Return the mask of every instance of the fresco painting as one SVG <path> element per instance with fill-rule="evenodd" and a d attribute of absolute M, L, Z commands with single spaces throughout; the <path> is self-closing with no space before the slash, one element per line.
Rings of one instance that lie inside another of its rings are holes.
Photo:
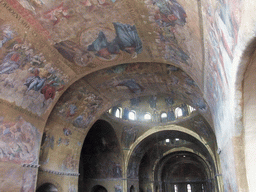
<path fill-rule="evenodd" d="M 78 161 L 76 156 L 75 158 L 75 155 L 68 154 L 65 158 L 62 163 L 61 169 L 65 171 L 77 172 L 76 171 L 78 170 L 79 160 Z"/>
<path fill-rule="evenodd" d="M 176 67 L 169 65 L 162 66 L 161 69 L 165 75 L 160 75 L 158 76 L 154 74 L 154 70 L 158 70 L 159 65 L 155 64 L 153 65 L 141 63 L 136 64 L 126 64 L 120 65 L 106 69 L 102 70 L 96 75 L 89 75 L 87 80 L 91 82 L 95 82 L 93 86 L 98 90 L 102 92 L 107 92 L 112 95 L 109 97 L 113 98 L 116 97 L 117 92 L 127 90 L 127 94 L 128 93 L 139 95 L 143 95 L 147 94 L 152 95 L 152 91 L 148 92 L 154 85 L 159 84 L 164 85 L 155 87 L 155 91 L 168 91 L 171 97 L 169 101 L 168 100 L 165 102 L 171 102 L 167 105 L 172 105 L 172 99 L 178 98 L 183 99 L 190 105 L 204 113 L 208 110 L 207 105 L 201 95 L 196 93 L 200 93 L 199 87 L 196 85 L 195 81 L 184 72 Z M 156 98 L 152 97 L 152 99 L 148 102 L 152 109 L 156 108 L 155 103 Z M 134 73 L 133 69 L 136 69 L 137 73 Z M 174 92 L 173 89 L 180 90 Z M 155 114 L 157 119 L 159 114 Z M 107 88 L 112 86 L 112 89 Z M 135 100 L 134 106 L 136 105 L 136 101 Z M 130 80 L 129 77 L 133 77 Z"/>
<path fill-rule="evenodd" d="M 36 187 L 35 185 L 36 183 L 37 170 L 35 169 L 29 169 L 31 170 L 27 170 L 24 174 L 22 178 L 22 187 L 20 191 L 21 192 L 34 192 Z"/>
<path fill-rule="evenodd" d="M 72 135 L 72 131 L 68 128 L 63 128 L 63 132 L 65 136 L 67 136 Z"/>
<path fill-rule="evenodd" d="M 61 101 L 57 107 L 58 113 L 63 119 L 73 124 L 75 127 L 80 128 L 86 128 L 89 123 L 90 123 L 97 111 L 98 110 L 102 107 L 102 104 L 103 100 L 92 92 L 88 90 L 85 87 L 81 86 L 83 87 L 79 87 L 76 91 L 72 93 L 73 96 L 71 100 L 68 99 L 69 97 L 68 98 L 67 96 L 67 101 Z"/>
<path fill-rule="evenodd" d="M 36 1 L 19 0 L 20 4 L 33 15 L 34 20 L 38 22 L 39 21 L 44 28 L 48 30 L 52 39 L 51 43 L 59 52 L 62 56 L 70 62 L 82 67 L 95 67 L 92 61 L 93 61 L 95 57 L 104 61 L 109 61 L 118 58 L 123 51 L 130 54 L 132 58 L 136 58 L 138 54 L 142 52 L 142 42 L 138 34 L 136 27 L 132 22 L 124 23 L 121 22 L 123 16 L 124 17 L 129 20 L 128 12 L 120 11 L 120 9 L 113 9 L 113 6 L 122 8 L 123 6 L 122 1 L 108 0 L 82 0 L 78 1 L 66 0 L 60 2 L 44 0 Z M 112 26 L 110 26 L 111 22 L 108 21 L 112 21 Z M 111 11 L 111 16 L 108 15 Z"/>
<path fill-rule="evenodd" d="M 206 138 L 208 138 L 210 137 L 210 134 L 208 130 L 208 127 L 203 120 L 204 119 L 198 119 L 200 120 L 195 120 L 194 123 L 194 127 L 201 138 L 202 133 Z"/>
<path fill-rule="evenodd" d="M 179 45 L 179 41 L 177 35 L 177 28 L 183 28 L 187 21 L 187 16 L 186 12 L 182 6 L 178 1 L 174 0 L 144 0 L 145 4 L 149 11 L 149 21 L 153 23 L 154 28 L 158 30 L 155 31 L 158 37 L 155 42 L 159 50 L 159 53 L 166 61 L 173 62 L 177 64 L 184 64 L 189 65 L 189 56 L 188 51 L 183 48 Z M 156 56 L 158 55 L 153 55 Z"/>
<path fill-rule="evenodd" d="M 126 87 L 131 93 L 139 94 L 139 93 L 143 92 L 144 88 L 133 79 L 127 79 L 129 80 L 124 80 L 117 84 L 116 87 L 118 88 L 122 87 Z"/>
<path fill-rule="evenodd" d="M 37 158 L 39 146 L 39 143 L 41 135 L 38 131 L 33 125 L 26 121 L 20 116 L 14 121 L 10 121 L 4 120 L 4 117 L 0 117 L 0 121 L 1 125 L 0 126 L 0 161 L 6 161 L 21 164 L 21 163 L 32 164 L 37 164 L 38 158 Z"/>
<path fill-rule="evenodd" d="M 127 149 L 129 149 L 130 145 L 135 142 L 135 141 L 137 138 L 138 133 L 138 129 L 134 127 L 125 127 L 127 126 L 123 127 L 122 137 L 121 138 L 123 146 Z"/>
<path fill-rule="evenodd" d="M 100 160 L 95 157 L 92 157 L 91 159 L 90 165 L 89 169 L 86 171 L 86 175 L 89 177 L 94 178 L 121 178 L 122 176 L 122 171 L 121 164 L 114 161 L 113 162 L 113 158 L 111 161 L 111 156 L 116 159 L 117 158 L 112 155 L 114 154 L 107 154 L 107 158 L 105 153 L 105 157 L 102 156 L 100 157 L 104 159 L 102 160 Z M 97 165 L 94 163 L 98 161 Z"/>
<path fill-rule="evenodd" d="M 224 96 L 228 92 L 231 78 L 230 74 L 227 69 L 232 68 L 232 63 L 233 61 L 235 48 L 237 44 L 239 27 L 240 26 L 241 4 L 241 0 L 217 0 L 211 2 L 211 3 L 216 5 L 214 10 L 209 4 L 210 2 L 204 2 L 204 11 L 206 16 L 204 22 L 207 27 L 206 30 L 206 43 L 210 45 L 206 52 L 207 58 L 209 63 L 207 71 L 211 71 L 206 79 L 208 84 L 212 84 L 212 80 L 215 82 L 214 91 L 207 91 L 213 105 L 216 101 L 221 102 L 225 99 Z"/>
<path fill-rule="evenodd" d="M 62 145 L 67 146 L 68 146 L 70 141 L 68 140 L 70 139 L 65 139 L 60 137 L 57 142 L 58 146 Z"/>
<path fill-rule="evenodd" d="M 55 140 L 53 134 L 52 136 L 49 134 L 45 132 L 44 131 L 41 144 L 40 153 L 40 158 L 39 156 L 40 164 L 42 165 L 46 164 L 49 162 L 49 158 L 48 156 L 50 148 L 52 150 L 54 150 L 54 142 Z"/>
<path fill-rule="evenodd" d="M 121 53 L 121 51 L 131 54 L 132 58 L 136 58 L 138 54 L 142 52 L 142 42 L 139 37 L 135 25 L 132 26 L 128 24 L 123 24 L 118 22 L 114 22 L 113 24 L 115 32 L 109 29 L 99 28 L 95 28 L 83 31 L 80 37 L 80 44 L 72 42 L 73 41 L 68 40 L 57 43 L 54 46 L 59 52 L 65 58 L 71 62 L 75 63 L 81 66 L 93 67 L 95 65 L 91 64 L 91 63 L 94 58 L 97 57 L 103 60 L 108 61 L 116 59 Z"/>
<path fill-rule="evenodd" d="M 2 25 L 0 33 L 4 37 L 0 44 L 2 44 L 0 58 L 1 65 L 0 66 L 0 88 L 1 92 L 0 97 L 5 100 L 16 103 L 16 105 L 28 110 L 37 115 L 42 115 L 52 102 L 58 92 L 62 90 L 68 81 L 68 77 L 62 74 L 62 72 L 51 63 L 47 61 L 42 53 L 34 49 L 32 45 L 26 40 L 26 35 L 23 37 L 19 36 L 10 25 Z M 2 91 L 6 89 L 9 91 Z"/>

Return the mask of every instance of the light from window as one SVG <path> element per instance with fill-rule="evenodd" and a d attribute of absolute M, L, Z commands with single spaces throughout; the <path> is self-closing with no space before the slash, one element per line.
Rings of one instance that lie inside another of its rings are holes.
<path fill-rule="evenodd" d="M 163 112 L 161 115 L 161 119 L 166 118 L 167 118 L 167 113 Z"/>
<path fill-rule="evenodd" d="M 166 139 L 166 143 L 169 143 L 170 141 L 170 139 Z"/>
<path fill-rule="evenodd" d="M 151 114 L 147 113 L 144 115 L 144 119 L 146 120 L 150 120 L 151 118 Z"/>
<path fill-rule="evenodd" d="M 187 192 L 191 192 L 191 185 L 189 183 L 187 186 Z"/>
<path fill-rule="evenodd" d="M 128 117 L 130 120 L 135 120 L 135 116 L 136 118 L 135 113 L 134 111 L 130 111 Z"/>
<path fill-rule="evenodd" d="M 189 105 L 188 106 L 190 113 L 191 113 L 196 110 L 196 109 Z"/>
<path fill-rule="evenodd" d="M 178 141 L 181 139 L 177 138 L 174 140 Z"/>
<path fill-rule="evenodd" d="M 120 118 L 121 118 L 121 109 L 119 108 L 117 108 L 115 113 L 115 117 Z"/>
<path fill-rule="evenodd" d="M 181 117 L 183 116 L 182 109 L 179 107 L 178 106 L 175 110 L 175 114 L 176 118 Z"/>
<path fill-rule="evenodd" d="M 174 188 L 175 192 L 178 192 L 178 188 L 177 185 L 174 185 Z"/>

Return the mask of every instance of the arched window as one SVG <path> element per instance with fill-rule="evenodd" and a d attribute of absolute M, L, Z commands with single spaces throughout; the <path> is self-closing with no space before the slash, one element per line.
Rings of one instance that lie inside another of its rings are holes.
<path fill-rule="evenodd" d="M 115 117 L 120 118 L 122 117 L 122 109 L 120 107 L 116 109 L 115 113 Z"/>
<path fill-rule="evenodd" d="M 191 185 L 189 184 L 187 184 L 187 192 L 192 192 L 191 189 Z"/>
<path fill-rule="evenodd" d="M 130 111 L 128 116 L 129 120 L 135 120 L 136 118 L 136 112 L 134 111 Z"/>
<path fill-rule="evenodd" d="M 161 120 L 161 122 L 167 122 L 167 113 L 166 112 L 162 112 L 160 116 Z"/>
<path fill-rule="evenodd" d="M 144 116 L 144 119 L 147 120 L 151 120 L 151 118 L 152 118 L 150 113 L 146 113 Z"/>
<path fill-rule="evenodd" d="M 176 118 L 182 117 L 183 116 L 182 109 L 179 107 L 178 106 L 175 110 L 175 114 Z"/>
<path fill-rule="evenodd" d="M 196 110 L 196 109 L 189 105 L 188 106 L 189 112 L 191 113 Z"/>
<path fill-rule="evenodd" d="M 177 192 L 178 192 L 178 186 L 176 185 L 174 185 L 174 191 Z"/>

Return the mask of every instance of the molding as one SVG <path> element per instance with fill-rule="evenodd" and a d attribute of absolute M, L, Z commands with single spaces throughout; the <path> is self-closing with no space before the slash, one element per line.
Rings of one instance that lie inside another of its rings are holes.
<path fill-rule="evenodd" d="M 51 173 L 52 174 L 59 175 L 74 176 L 79 176 L 80 174 L 79 173 L 69 172 L 61 172 L 47 169 L 43 168 L 41 168 L 40 166 L 39 171 L 44 172 Z"/>
<path fill-rule="evenodd" d="M 41 166 L 37 164 L 22 164 L 22 167 L 37 168 L 39 168 Z"/>

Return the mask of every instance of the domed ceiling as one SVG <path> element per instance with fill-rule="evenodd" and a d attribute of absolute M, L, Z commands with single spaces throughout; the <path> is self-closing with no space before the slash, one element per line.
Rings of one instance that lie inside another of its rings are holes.
<path fill-rule="evenodd" d="M 232 47 L 237 43 L 237 32 L 238 27 L 240 10 L 232 6 L 234 14 L 226 15 L 224 10 L 229 10 L 229 3 L 224 2 L 220 3 L 214 1 L 210 2 L 206 1 L 170 0 L 133 0 L 129 1 L 111 0 L 66 0 L 62 1 L 36 0 L 31 1 L 23 0 L 0 0 L 1 9 L 0 20 L 0 59 L 2 63 L 0 67 L 0 98 L 16 105 L 30 114 L 41 116 L 46 119 L 50 112 L 53 105 L 66 88 L 80 78 L 95 71 L 112 66 L 124 63 L 135 63 L 140 62 L 163 63 L 171 64 L 181 69 L 191 77 L 200 90 L 205 91 L 211 105 L 214 105 L 214 100 L 220 96 L 227 84 L 229 77 L 222 65 L 224 61 L 232 60 Z M 217 38 L 223 39 L 223 45 L 221 50 L 215 48 Z M 206 61 L 210 64 L 216 60 L 219 64 L 215 66 L 205 65 Z M 224 25 L 225 27 L 219 33 L 217 29 Z M 218 18 L 216 22 L 212 22 L 214 17 Z M 209 89 L 204 89 L 207 83 Z M 211 75 L 208 71 L 215 71 Z M 211 8 L 216 4 L 216 9 Z M 223 53 L 220 58 L 220 51 Z M 231 27 L 233 31 L 230 35 Z M 203 34 L 207 34 L 204 39 Z"/>

